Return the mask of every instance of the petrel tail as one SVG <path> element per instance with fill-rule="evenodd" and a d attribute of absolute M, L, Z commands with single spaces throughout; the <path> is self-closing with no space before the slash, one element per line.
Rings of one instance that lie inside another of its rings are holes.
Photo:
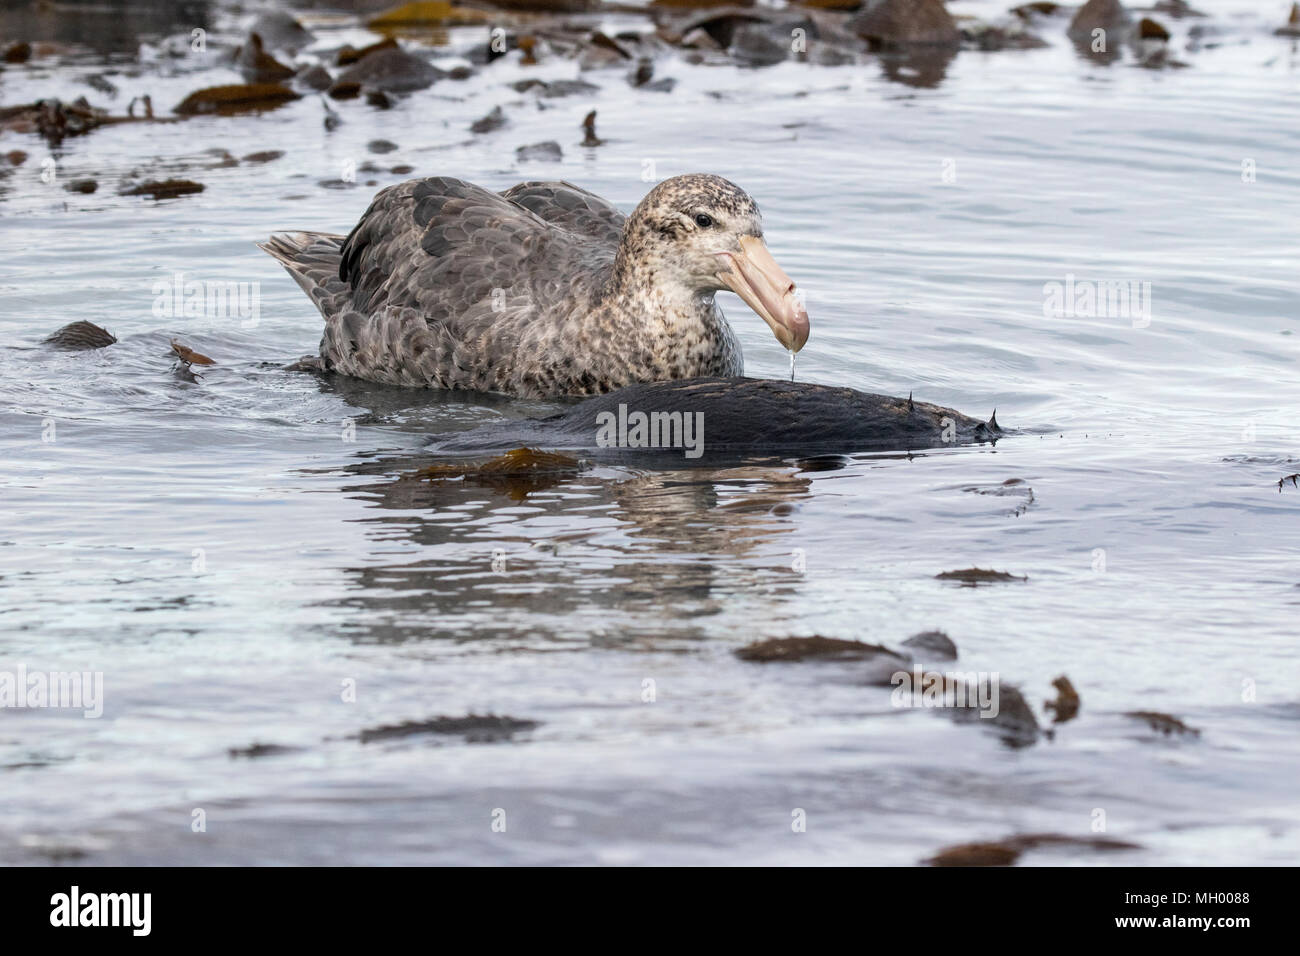
<path fill-rule="evenodd" d="M 347 289 L 338 276 L 342 245 L 345 237 L 340 235 L 315 232 L 298 232 L 275 235 L 256 245 L 282 264 L 292 277 L 326 315 L 327 301 Z"/>

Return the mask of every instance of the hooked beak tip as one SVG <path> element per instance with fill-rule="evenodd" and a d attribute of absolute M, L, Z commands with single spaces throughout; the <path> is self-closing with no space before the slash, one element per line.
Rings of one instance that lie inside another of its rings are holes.
<path fill-rule="evenodd" d="M 796 286 L 775 261 L 760 238 L 745 235 L 741 240 L 739 253 L 729 252 L 718 254 L 731 267 L 718 275 L 721 281 L 740 296 L 768 325 L 779 342 L 790 351 L 797 353 L 807 342 L 810 332 L 810 321 L 806 310 L 796 291 Z"/>

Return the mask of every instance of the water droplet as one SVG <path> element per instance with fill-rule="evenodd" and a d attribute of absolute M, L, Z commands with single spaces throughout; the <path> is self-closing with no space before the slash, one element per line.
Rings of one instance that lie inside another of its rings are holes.
<path fill-rule="evenodd" d="M 792 383 L 795 379 L 795 369 L 796 353 L 794 350 L 790 350 L 790 379 Z"/>

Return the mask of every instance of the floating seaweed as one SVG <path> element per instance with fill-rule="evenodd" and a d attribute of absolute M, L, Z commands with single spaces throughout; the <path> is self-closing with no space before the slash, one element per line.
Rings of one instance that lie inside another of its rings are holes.
<path fill-rule="evenodd" d="M 149 181 L 123 190 L 121 195 L 128 196 L 147 196 L 155 200 L 165 199 L 204 192 L 206 187 L 202 184 L 189 180 L 173 179 L 158 181 Z"/>
<path fill-rule="evenodd" d="M 1073 719 L 1079 711 L 1081 700 L 1078 693 L 1066 675 L 1061 675 L 1052 682 L 1052 686 L 1058 691 L 1057 700 L 1045 702 L 1045 709 L 1054 713 L 1054 723 L 1062 723 Z"/>
<path fill-rule="evenodd" d="M 541 725 L 536 721 L 489 714 L 481 715 L 470 714 L 463 717 L 438 716 L 427 720 L 410 721 L 364 729 L 355 736 L 362 744 L 429 734 L 462 736 L 470 743 L 493 742 L 512 738 L 514 734 L 534 729 Z"/>
<path fill-rule="evenodd" d="M 1027 576 L 1016 576 L 1009 573 L 990 569 L 970 568 L 941 572 L 934 577 L 939 580 L 957 582 L 960 586 L 971 587 L 995 583 L 1018 581 L 1024 582 L 1028 580 Z"/>
<path fill-rule="evenodd" d="M 975 842 L 951 846 L 943 849 L 923 862 L 933 866 L 1008 866 L 1014 864 L 1025 851 L 1045 846 L 1077 847 L 1102 851 L 1143 849 L 1140 845 L 1125 841 L 1104 837 L 1075 837 L 1061 834 L 1045 833 L 1015 835 L 998 841 Z"/>
<path fill-rule="evenodd" d="M 209 115 L 227 116 L 250 112 L 261 112 L 275 109 L 289 102 L 300 98 L 299 94 L 284 85 L 276 83 L 252 83 L 225 85 L 206 88 L 190 93 L 173 111 L 182 116 Z"/>
<path fill-rule="evenodd" d="M 1186 724 L 1178 718 L 1166 713 L 1153 711 L 1133 711 L 1125 712 L 1123 716 L 1145 722 L 1153 730 L 1166 736 L 1171 736 L 1175 734 L 1182 736 L 1200 736 L 1201 730 Z"/>
<path fill-rule="evenodd" d="M 530 493 L 554 486 L 578 474 L 581 464 L 578 459 L 562 454 L 522 446 L 487 461 L 445 463 L 425 467 L 406 477 L 426 481 L 466 480 L 479 485 L 504 491 L 514 500 L 522 500 Z"/>
<path fill-rule="evenodd" d="M 207 366 L 216 364 L 214 360 L 172 339 L 170 344 L 173 351 L 186 366 L 197 364 Z"/>

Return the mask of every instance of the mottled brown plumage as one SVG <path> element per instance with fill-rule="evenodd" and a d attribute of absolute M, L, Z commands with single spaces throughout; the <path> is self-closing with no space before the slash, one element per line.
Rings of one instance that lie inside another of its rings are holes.
<path fill-rule="evenodd" d="M 441 177 L 408 181 L 381 191 L 348 237 L 305 232 L 274 237 L 260 246 L 279 260 L 318 306 L 327 323 L 319 349 L 326 368 L 358 377 L 393 384 L 499 392 L 528 397 L 599 394 L 635 382 L 744 374 L 740 345 L 714 301 L 714 292 L 733 282 L 719 280 L 720 261 L 732 262 L 761 241 L 761 216 L 752 198 L 717 175 L 693 174 L 669 179 L 655 187 L 628 217 L 593 193 L 564 182 L 527 182 L 498 194 L 459 180 Z M 768 257 L 771 296 L 793 296 L 793 285 Z"/>

